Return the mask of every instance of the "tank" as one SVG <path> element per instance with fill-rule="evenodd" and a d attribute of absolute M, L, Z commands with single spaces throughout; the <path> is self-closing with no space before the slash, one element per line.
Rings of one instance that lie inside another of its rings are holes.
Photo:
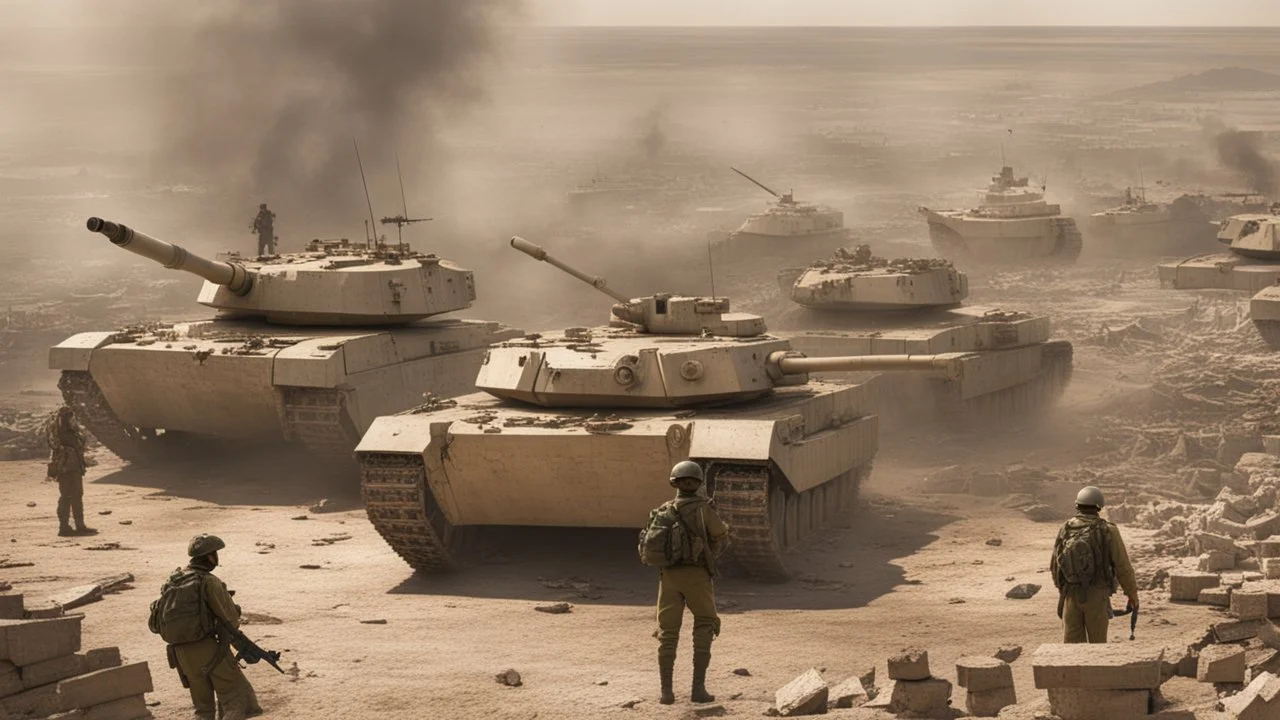
<path fill-rule="evenodd" d="M 1217 237 L 1219 242 L 1228 246 L 1228 252 L 1200 255 L 1177 261 L 1158 264 L 1158 271 L 1161 287 L 1186 290 L 1230 290 L 1251 293 L 1250 316 L 1263 339 L 1272 347 L 1280 348 L 1280 275 L 1280 204 L 1273 204 L 1268 212 L 1235 215 L 1222 222 Z"/>
<path fill-rule="evenodd" d="M 832 257 L 798 269 L 784 269 L 777 274 L 780 290 L 795 306 L 778 314 L 779 335 L 789 340 L 794 349 L 813 355 L 857 355 L 970 353 L 963 376 L 944 380 L 907 374 L 885 378 L 874 386 L 878 393 L 872 408 L 884 418 L 914 422 L 929 414 L 961 428 L 978 428 L 992 422 L 1020 421 L 1058 398 L 1071 380 L 1073 348 L 1070 342 L 1052 339 L 1050 318 L 991 307 L 961 306 L 968 295 L 968 278 L 946 259 L 890 259 L 874 256 L 869 245 L 860 245 L 852 250 L 839 249 Z"/>
<path fill-rule="evenodd" d="M 989 262 L 1006 262 L 1050 258 L 1074 262 L 1082 249 L 1082 236 L 1074 220 L 1063 216 L 1059 205 L 1045 202 L 1043 188 L 1032 188 L 1027 177 L 1017 178 L 1011 166 L 1003 166 L 985 191 L 979 207 L 973 209 L 936 211 L 921 206 L 918 211 L 927 220 L 932 245 L 941 256 L 952 258 L 971 258 Z"/>
<path fill-rule="evenodd" d="M 868 476 L 878 443 L 878 418 L 870 411 L 867 386 L 813 381 L 811 373 L 901 370 L 955 381 L 967 374 L 971 353 L 807 358 L 784 339 L 770 335 L 761 316 L 730 312 L 729 299 L 666 295 L 631 298 L 608 287 L 605 281 L 568 266 L 527 241 L 513 237 L 513 247 L 585 281 L 615 299 L 609 326 L 534 334 L 493 345 L 476 375 L 477 393 L 375 420 L 356 450 L 368 516 L 381 535 L 416 570 L 427 573 L 453 568 L 464 556 L 477 528 L 491 526 L 641 527 L 651 509 L 670 497 L 666 476 L 673 463 L 692 458 L 707 472 L 707 489 L 734 532 L 725 567 L 762 580 L 786 577 L 782 553 L 852 506 L 860 483 Z"/>
<path fill-rule="evenodd" d="M 429 318 L 470 307 L 476 296 L 472 273 L 434 255 L 415 252 L 406 244 L 353 244 L 346 241 L 313 240 L 303 252 L 251 258 L 232 253 L 213 261 L 118 223 L 89 218 L 88 230 L 105 236 L 113 245 L 170 269 L 191 273 L 205 279 L 197 301 L 218 311 L 214 318 L 75 334 L 50 350 L 49 367 L 62 373 L 58 386 L 79 419 L 102 443 L 125 460 L 144 460 L 180 439 L 209 438 L 300 443 L 314 452 L 349 458 L 361 434 L 376 417 L 421 404 L 424 393 L 446 397 L 471 391 L 473 379 L 489 343 L 522 335 L 495 322 Z"/>
<path fill-rule="evenodd" d="M 1216 238 L 1217 226 L 1208 212 L 1205 196 L 1183 195 L 1170 202 L 1148 202 L 1144 189 L 1134 193 L 1133 188 L 1126 188 L 1123 204 L 1090 215 L 1089 231 L 1100 251 L 1112 255 L 1167 255 L 1210 250 Z"/>
<path fill-rule="evenodd" d="M 712 236 L 713 250 L 738 256 L 779 255 L 803 254 L 808 255 L 827 253 L 851 241 L 851 231 L 844 226 L 843 213 L 828 207 L 796 201 L 792 192 L 779 193 L 736 168 L 731 169 L 777 199 L 766 211 L 750 214 L 738 229 L 724 235 Z"/>

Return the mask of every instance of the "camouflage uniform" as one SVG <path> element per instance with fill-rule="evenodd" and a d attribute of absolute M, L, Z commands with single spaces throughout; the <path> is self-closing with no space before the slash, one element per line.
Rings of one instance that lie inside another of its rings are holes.
<path fill-rule="evenodd" d="M 1055 543 L 1055 551 L 1050 566 L 1051 573 L 1057 579 L 1057 547 L 1067 527 L 1079 527 L 1085 523 L 1104 522 L 1109 565 L 1088 588 L 1059 588 L 1062 598 L 1062 616 L 1064 631 L 1064 643 L 1106 643 L 1110 618 L 1110 598 L 1118 584 L 1133 605 L 1138 604 L 1138 595 L 1134 571 L 1119 531 L 1115 524 L 1102 520 L 1095 514 L 1082 512 L 1067 522 Z"/>
<path fill-rule="evenodd" d="M 57 481 L 59 486 L 59 497 L 57 509 L 61 535 L 88 534 L 95 531 L 85 525 L 83 501 L 83 479 L 86 470 L 85 455 L 86 445 L 84 436 L 76 426 L 71 408 L 63 406 L 51 417 L 45 428 L 50 455 L 47 472 L 49 478 Z M 74 515 L 76 530 L 72 529 L 69 521 Z"/>
<path fill-rule="evenodd" d="M 268 210 L 266 204 L 260 204 L 260 210 L 253 222 L 252 229 L 258 236 L 258 255 L 275 254 L 275 240 L 273 224 L 275 216 L 274 212 Z"/>
<path fill-rule="evenodd" d="M 685 607 L 694 615 L 693 635 L 694 688 L 701 688 L 710 659 L 712 641 L 720 633 L 720 621 L 717 614 L 714 592 L 715 559 L 723 551 L 728 539 L 728 528 L 709 503 L 706 497 L 695 492 L 680 490 L 675 501 L 681 518 L 694 536 L 703 538 L 707 550 L 697 564 L 671 566 L 661 569 L 657 605 L 658 630 L 654 633 L 659 642 L 658 659 L 664 683 L 668 685 L 674 666 Z"/>
<path fill-rule="evenodd" d="M 215 720 L 215 697 L 218 720 L 238 720 L 262 713 L 254 691 L 235 658 L 228 638 L 220 638 L 216 634 L 195 642 L 169 646 L 172 650 L 172 659 L 188 685 L 197 718 L 204 720 Z M 242 611 L 234 602 L 224 582 L 212 574 L 213 566 L 204 555 L 193 558 L 186 568 L 178 570 L 174 574 L 194 572 L 202 576 L 203 591 L 208 611 L 219 621 L 238 630 Z"/>

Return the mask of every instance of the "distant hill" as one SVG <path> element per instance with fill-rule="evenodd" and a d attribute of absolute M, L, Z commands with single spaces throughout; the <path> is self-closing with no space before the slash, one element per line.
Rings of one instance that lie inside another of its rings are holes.
<path fill-rule="evenodd" d="M 1200 73 L 1180 76 L 1170 80 L 1157 82 L 1117 91 L 1112 94 L 1130 97 L 1147 98 L 1159 98 L 1176 96 L 1188 93 L 1234 92 L 1247 91 L 1280 91 L 1280 75 L 1242 67 L 1227 67 L 1208 70 Z"/>

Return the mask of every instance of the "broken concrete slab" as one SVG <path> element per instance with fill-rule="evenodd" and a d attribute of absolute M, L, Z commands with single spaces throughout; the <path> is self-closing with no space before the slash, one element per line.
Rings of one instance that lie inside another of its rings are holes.
<path fill-rule="evenodd" d="M 1230 614 L 1243 620 L 1252 620 L 1265 619 L 1268 614 L 1268 600 L 1266 591 L 1239 589 L 1232 592 L 1229 609 Z"/>
<path fill-rule="evenodd" d="M 1008 663 L 1012 663 L 1020 657 L 1023 651 L 1022 645 L 1007 645 L 1005 646 L 1000 646 L 995 653 L 994 657 Z"/>
<path fill-rule="evenodd" d="M 1201 572 L 1219 572 L 1225 570 L 1235 569 L 1236 563 L 1236 557 L 1233 553 L 1229 553 L 1217 550 L 1210 550 L 1198 556 L 1197 569 Z"/>
<path fill-rule="evenodd" d="M 21 693 L 0 699 L 0 717 L 44 717 L 58 712 L 62 707 L 57 685 L 46 685 L 21 692 Z"/>
<path fill-rule="evenodd" d="M 29 689 L 56 682 L 63 679 L 89 672 L 87 657 L 82 654 L 71 654 L 24 666 L 19 669 L 24 688 Z"/>
<path fill-rule="evenodd" d="M 138 694 L 97 705 L 84 709 L 84 720 L 138 720 L 142 718 L 150 718 L 152 714 L 148 711 L 144 695 Z"/>
<path fill-rule="evenodd" d="M 906 649 L 888 659 L 888 677 L 893 680 L 904 680 L 917 681 L 929 678 L 931 674 L 929 668 L 927 651 L 919 649 Z"/>
<path fill-rule="evenodd" d="M 1255 620 L 1240 620 L 1217 623 L 1212 626 L 1212 634 L 1217 643 L 1231 643 L 1249 639 L 1258 636 L 1259 623 Z"/>
<path fill-rule="evenodd" d="M 1242 692 L 1223 700 L 1223 707 L 1238 720 L 1273 720 L 1280 715 L 1280 677 L 1268 672 L 1264 672 L 1254 678 Z"/>
<path fill-rule="evenodd" d="M 85 655 L 88 666 L 88 672 L 93 672 L 104 669 L 114 667 L 119 667 L 122 663 L 122 659 L 120 651 L 118 647 L 107 647 L 94 649 L 87 651 Z"/>
<path fill-rule="evenodd" d="M 1049 704 L 1052 712 L 1063 720 L 1119 720 L 1123 718 L 1135 718 L 1147 715 L 1150 710 L 1151 691 L 1143 689 L 1128 690 L 1056 687 L 1048 689 Z"/>
<path fill-rule="evenodd" d="M 1174 572 L 1169 575 L 1170 599 L 1174 601 L 1197 601 L 1202 590 L 1219 587 L 1220 581 L 1220 576 L 1214 573 L 1202 572 Z"/>
<path fill-rule="evenodd" d="M 76 615 L 46 620 L 0 620 L 0 660 L 8 660 L 19 666 L 28 665 L 79 651 L 81 636 L 81 616 Z"/>
<path fill-rule="evenodd" d="M 817 714 L 826 711 L 830 692 L 827 684 L 817 669 L 810 668 L 777 691 L 775 695 L 775 708 L 780 716 L 795 716 Z"/>
<path fill-rule="evenodd" d="M 859 707 L 870 699 L 868 693 L 861 680 L 858 676 L 852 676 L 837 685 L 829 691 L 828 702 L 828 708 L 848 708 Z"/>
<path fill-rule="evenodd" d="M 134 695 L 139 695 L 153 691 L 151 675 L 146 661 L 101 670 L 57 682 L 58 693 L 62 700 L 62 708 L 86 708 Z"/>
<path fill-rule="evenodd" d="M 931 677 L 926 679 L 910 681 L 906 680 L 895 680 L 892 689 L 889 693 L 889 707 L 891 711 L 900 714 L 909 713 L 915 716 L 929 718 L 951 718 L 950 701 L 952 687 L 949 680 Z"/>
<path fill-rule="evenodd" d="M 1009 664 L 997 658 L 981 656 L 963 656 L 956 661 L 957 684 L 972 693 L 1013 686 L 1012 668 Z"/>
<path fill-rule="evenodd" d="M 1198 602 L 1202 604 L 1220 607 L 1229 607 L 1230 596 L 1232 589 L 1228 587 L 1216 587 L 1202 590 L 1199 594 L 1198 598 Z"/>
<path fill-rule="evenodd" d="M 965 704 L 966 709 L 969 714 L 980 717 L 996 717 L 1004 707 L 1017 704 L 1015 688 L 1011 685 L 1007 687 L 995 688 L 983 691 L 975 691 L 971 690 L 967 692 Z"/>
<path fill-rule="evenodd" d="M 1158 688 L 1161 681 L 1163 650 L 1116 644 L 1103 645 L 1093 644 L 1055 644 L 1042 644 L 1032 655 L 1033 673 L 1036 689 L 1065 688 L 1099 690 L 1149 690 Z"/>
<path fill-rule="evenodd" d="M 1198 660 L 1196 679 L 1200 682 L 1215 683 L 1243 683 L 1245 678 L 1246 664 L 1245 649 L 1237 645 L 1211 645 L 1201 650 Z"/>

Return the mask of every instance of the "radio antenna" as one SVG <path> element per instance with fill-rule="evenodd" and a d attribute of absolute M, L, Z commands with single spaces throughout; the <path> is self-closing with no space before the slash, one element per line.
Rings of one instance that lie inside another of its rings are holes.
<path fill-rule="evenodd" d="M 707 240 L 708 258 L 708 267 L 710 282 L 711 295 L 713 300 L 716 299 L 716 294 L 714 288 L 714 273 L 713 262 L 712 241 L 710 236 Z"/>
<path fill-rule="evenodd" d="M 358 149 L 358 144 L 354 136 L 353 138 L 353 144 L 366 199 L 369 215 L 370 222 L 373 227 L 375 239 L 376 239 L 376 224 L 374 220 L 374 214 L 372 209 L 370 196 Z M 366 241 L 368 247 L 369 239 L 367 234 Z"/>
<path fill-rule="evenodd" d="M 397 171 L 402 199 L 403 214 L 395 216 L 381 218 L 380 222 L 385 225 L 395 225 L 397 228 L 397 238 L 399 246 L 404 246 L 402 232 L 404 226 L 420 222 L 430 221 L 433 218 L 413 218 L 408 216 L 407 205 L 402 174 L 397 152 L 395 157 L 396 161 Z"/>

